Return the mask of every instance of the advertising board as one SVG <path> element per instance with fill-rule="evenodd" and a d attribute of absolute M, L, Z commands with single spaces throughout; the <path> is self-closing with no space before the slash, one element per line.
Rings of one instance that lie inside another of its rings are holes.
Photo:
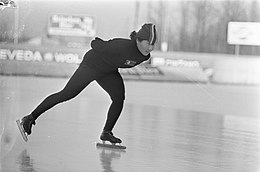
<path fill-rule="evenodd" d="M 260 22 L 229 22 L 228 25 L 228 32 L 227 41 L 229 44 L 238 45 L 251 45 L 260 46 Z"/>
<path fill-rule="evenodd" d="M 62 36 L 70 36 L 89 37 L 94 37 L 96 34 L 95 23 L 95 19 L 93 16 L 81 15 L 61 14 L 53 14 L 49 16 L 48 29 L 48 33 L 49 35 Z"/>

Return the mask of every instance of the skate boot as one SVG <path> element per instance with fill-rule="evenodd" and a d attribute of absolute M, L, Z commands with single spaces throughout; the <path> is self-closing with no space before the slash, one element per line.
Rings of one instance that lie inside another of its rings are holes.
<path fill-rule="evenodd" d="M 31 134 L 32 133 L 31 128 L 32 130 L 32 125 L 33 125 L 37 124 L 35 123 L 35 119 L 30 115 L 23 117 L 21 121 L 19 120 L 16 121 L 16 122 L 21 133 L 24 140 L 27 141 L 28 141 L 28 140 L 27 136 Z"/>
<path fill-rule="evenodd" d="M 112 132 L 110 131 L 103 130 L 102 134 L 101 134 L 100 138 L 104 143 L 104 141 L 108 141 L 113 144 L 120 143 L 122 143 L 121 139 L 118 138 L 114 136 Z"/>
<path fill-rule="evenodd" d="M 12 0 L 0 0 L 0 10 L 4 10 L 6 8 L 16 8 L 17 7 L 14 1 Z"/>
<path fill-rule="evenodd" d="M 117 143 L 121 144 L 122 143 L 121 139 L 118 138 L 112 135 L 114 134 L 110 131 L 108 131 L 104 130 L 101 135 L 100 138 L 102 141 L 102 143 L 97 143 L 97 145 L 95 146 L 100 147 L 106 148 L 119 149 L 126 149 L 126 146 L 118 145 L 117 144 Z M 104 142 L 108 141 L 112 144 L 107 144 Z"/>

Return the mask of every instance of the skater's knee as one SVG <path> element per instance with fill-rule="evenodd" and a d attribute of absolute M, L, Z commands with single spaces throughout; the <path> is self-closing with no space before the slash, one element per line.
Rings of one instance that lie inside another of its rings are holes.
<path fill-rule="evenodd" d="M 111 100 L 114 102 L 123 102 L 125 99 L 125 94 L 117 94 L 112 96 L 111 95 Z"/>

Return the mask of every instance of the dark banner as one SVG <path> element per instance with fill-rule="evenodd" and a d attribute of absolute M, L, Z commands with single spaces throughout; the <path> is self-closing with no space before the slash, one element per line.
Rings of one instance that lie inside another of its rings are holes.
<path fill-rule="evenodd" d="M 22 46 L 13 47 L 15 46 L 0 45 L 0 60 L 13 60 L 17 61 L 38 62 L 51 62 L 64 63 L 68 63 L 79 64 L 82 60 L 83 53 L 87 50 L 77 49 L 70 49 L 68 52 L 67 48 L 59 48 L 59 47 L 55 49 L 53 48 L 40 47 L 26 46 L 20 47 Z"/>

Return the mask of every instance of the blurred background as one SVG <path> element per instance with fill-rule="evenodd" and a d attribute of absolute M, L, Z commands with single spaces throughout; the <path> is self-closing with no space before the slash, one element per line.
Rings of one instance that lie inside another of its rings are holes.
<path fill-rule="evenodd" d="M 0 137 L 1 141 L 0 154 L 0 171 L 139 171 L 228 172 L 235 171 L 260 172 L 260 127 L 259 123 L 260 99 L 260 0 L 90 0 L 0 0 Z M 149 61 L 130 69 L 119 69 L 125 81 L 126 95 L 125 106 L 115 131 L 127 147 L 127 153 L 95 149 L 94 143 L 98 141 L 110 100 L 106 93 L 94 82 L 74 100 L 67 102 L 48 111 L 33 130 L 34 133 L 25 144 L 19 135 L 15 121 L 30 112 L 48 95 L 63 88 L 80 63 L 85 52 L 90 49 L 90 43 L 96 36 L 106 40 L 119 37 L 129 38 L 130 33 L 148 22 L 155 23 L 158 34 L 158 40 Z"/>
<path fill-rule="evenodd" d="M 144 66 L 122 71 L 126 78 L 157 80 L 163 78 L 163 80 L 193 81 L 235 84 L 249 84 L 258 85 L 260 82 L 257 76 L 259 74 L 260 36 L 259 30 L 260 26 L 260 4 L 259 0 L 250 0 L 246 1 L 232 0 L 180 0 L 176 1 L 158 0 L 150 0 L 144 1 L 140 0 L 116 1 L 111 0 L 105 1 L 97 0 L 75 1 L 63 0 L 48 1 L 34 0 L 16 0 L 16 8 L 6 8 L 0 12 L 0 74 L 11 75 L 34 75 L 66 77 L 70 76 L 76 66 L 82 59 L 83 54 L 90 48 L 90 41 L 95 37 L 100 37 L 104 39 L 109 39 L 117 37 L 129 38 L 131 31 L 138 30 L 143 23 L 151 22 L 157 25 L 158 39 L 155 50 L 149 63 Z M 58 64 L 58 71 L 52 71 L 55 64 Z M 24 62 L 27 69 L 23 68 Z"/>

